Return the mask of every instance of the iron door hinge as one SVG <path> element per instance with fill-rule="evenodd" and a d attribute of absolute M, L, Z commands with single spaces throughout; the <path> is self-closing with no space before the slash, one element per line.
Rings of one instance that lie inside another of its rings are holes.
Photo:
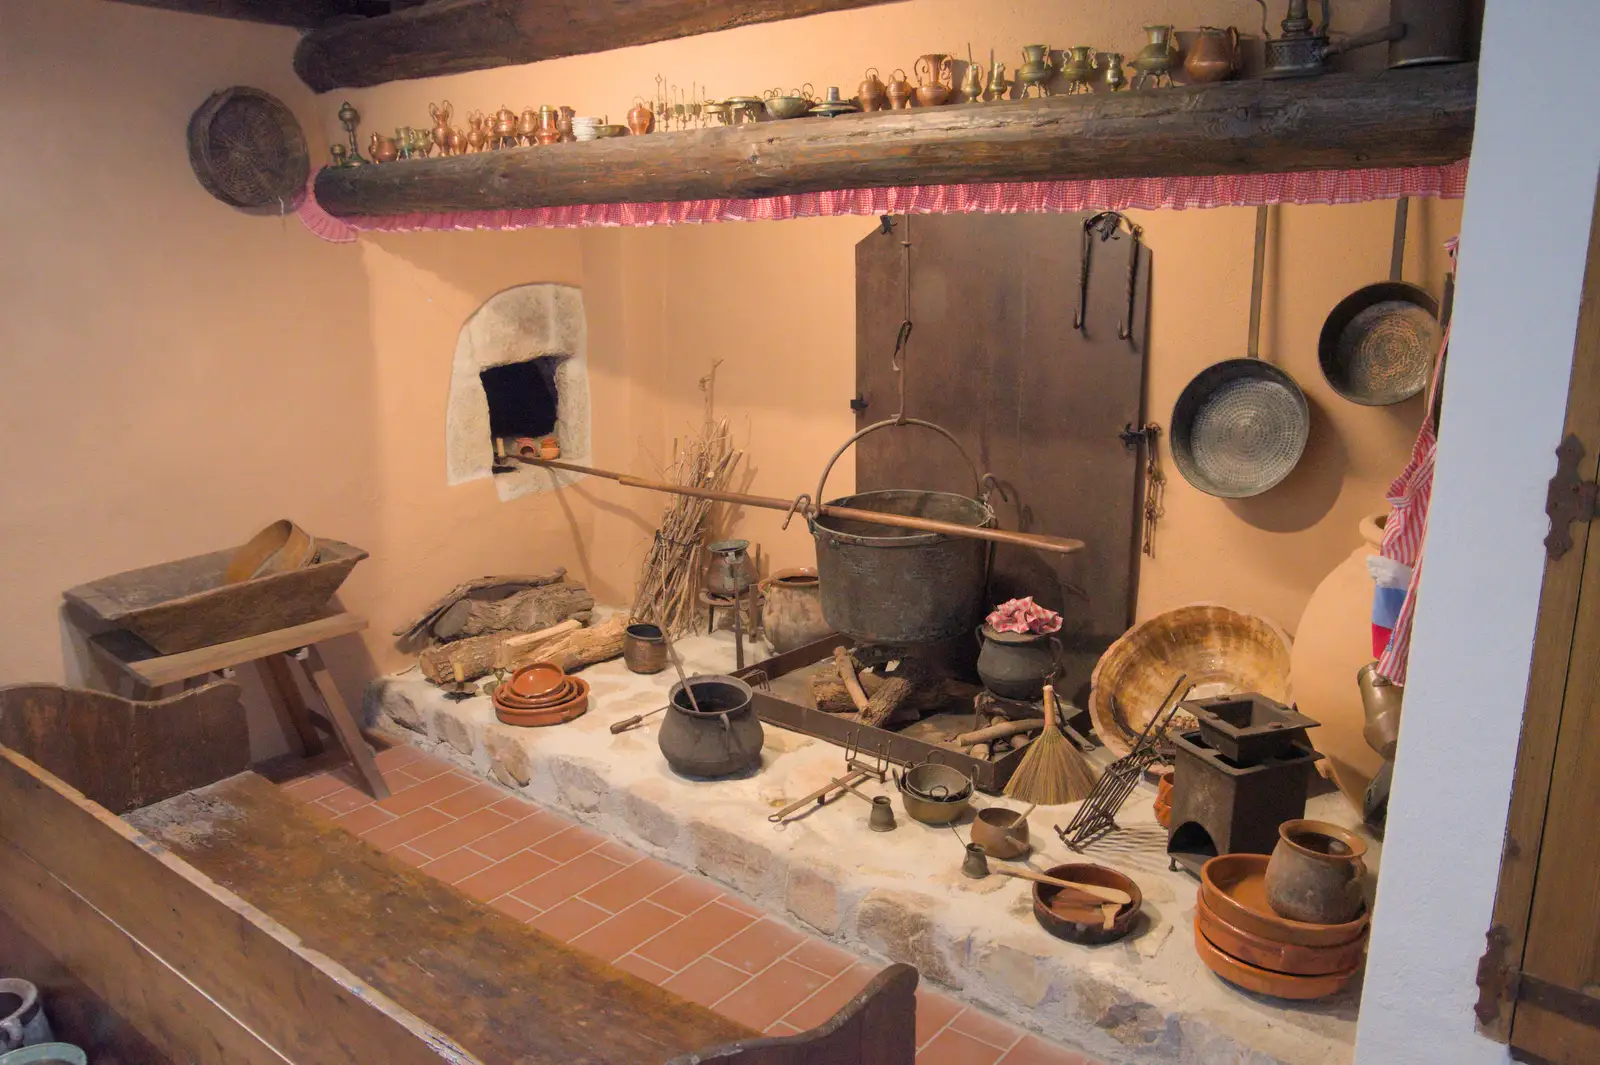
<path fill-rule="evenodd" d="M 1548 483 L 1546 509 L 1550 522 L 1550 529 L 1544 541 L 1549 559 L 1558 561 L 1574 546 L 1570 526 L 1575 522 L 1591 522 L 1596 516 L 1597 486 L 1594 481 L 1581 479 L 1578 469 L 1585 454 L 1583 443 L 1574 435 L 1569 433 L 1556 449 L 1557 470 Z"/>
<path fill-rule="evenodd" d="M 1506 953 L 1510 943 L 1510 934 L 1504 926 L 1496 924 L 1490 928 L 1486 936 L 1487 947 L 1478 964 L 1476 979 L 1479 995 L 1473 1010 L 1480 1024 L 1488 1025 L 1500 1015 L 1503 1005 L 1516 1000 L 1520 977 L 1520 973 L 1506 962 Z"/>

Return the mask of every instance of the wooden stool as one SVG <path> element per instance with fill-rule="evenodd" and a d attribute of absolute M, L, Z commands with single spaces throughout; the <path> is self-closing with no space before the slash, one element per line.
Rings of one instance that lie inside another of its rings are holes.
<path fill-rule="evenodd" d="M 88 642 L 93 655 L 117 673 L 119 693 L 135 699 L 152 699 L 166 684 L 181 684 L 254 662 L 291 747 L 301 758 L 320 754 L 325 747 L 317 729 L 333 734 L 375 799 L 387 798 L 390 793 L 370 749 L 332 680 L 317 646 L 319 642 L 362 631 L 368 626 L 364 617 L 342 612 L 306 623 L 237 640 L 164 656 L 127 631 L 118 630 L 93 636 Z M 296 670 L 303 674 L 323 705 L 320 712 L 308 705 L 293 677 Z"/>

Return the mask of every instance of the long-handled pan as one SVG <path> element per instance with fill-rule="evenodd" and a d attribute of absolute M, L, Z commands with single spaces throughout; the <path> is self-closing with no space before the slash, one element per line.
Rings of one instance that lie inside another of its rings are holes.
<path fill-rule="evenodd" d="M 1175 406 L 1171 422 L 1171 444 L 1175 463 L 1186 480 L 1206 493 L 1223 498 L 1247 498 L 1266 492 L 1287 477 L 1301 458 L 1309 433 L 1309 405 L 1302 391 L 1287 373 L 1259 358 L 1259 338 L 1268 208 L 1262 205 L 1257 212 L 1247 357 L 1229 360 L 1207 367 L 1186 386 Z"/>
<path fill-rule="evenodd" d="M 1408 199 L 1398 199 L 1389 281 L 1366 285 L 1343 299 L 1326 318 L 1319 340 L 1319 360 L 1324 377 L 1339 395 L 1358 404 L 1371 406 L 1394 405 L 1422 392 L 1441 341 L 1437 302 L 1426 290 L 1401 280 L 1408 215 Z"/>

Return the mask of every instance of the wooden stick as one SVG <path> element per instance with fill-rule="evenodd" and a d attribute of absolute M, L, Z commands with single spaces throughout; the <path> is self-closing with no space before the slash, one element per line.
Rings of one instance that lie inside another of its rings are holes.
<path fill-rule="evenodd" d="M 880 525 L 1034 548 L 1061 554 L 1071 554 L 1085 549 L 1084 542 L 1077 539 L 972 526 L 906 515 L 900 515 L 818 503 L 814 509 L 819 515 Z M 651 481 L 625 474 L 554 460 L 545 460 L 518 453 L 517 458 L 528 464 L 610 479 L 626 486 L 667 493 L 692 496 L 741 505 L 784 511 L 794 508 L 795 500 Z"/>
<path fill-rule="evenodd" d="M 1006 721 L 973 731 L 958 735 L 953 742 L 958 746 L 966 746 L 982 742 L 1009 737 L 1026 732 L 1043 729 L 1046 722 L 1042 719 L 1029 719 L 1021 721 Z"/>
<path fill-rule="evenodd" d="M 857 713 L 866 712 L 870 700 L 858 679 L 853 661 L 847 649 L 842 646 L 834 649 L 834 659 L 840 679 L 856 708 Z"/>
<path fill-rule="evenodd" d="M 1103 902 L 1115 904 L 1119 906 L 1129 904 L 1132 900 L 1129 894 L 1119 890 L 1081 882 L 1059 879 L 1028 870 L 1004 868 L 998 868 L 994 871 L 1006 876 L 1069 889 L 1091 896 Z"/>

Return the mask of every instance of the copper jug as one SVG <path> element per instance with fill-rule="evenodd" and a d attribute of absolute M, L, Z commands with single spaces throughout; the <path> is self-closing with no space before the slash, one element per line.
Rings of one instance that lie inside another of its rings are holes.
<path fill-rule="evenodd" d="M 396 161 L 399 157 L 398 148 L 395 139 L 373 132 L 369 144 L 369 152 L 376 163 L 387 163 Z"/>
<path fill-rule="evenodd" d="M 517 114 L 503 104 L 494 116 L 491 136 L 489 141 L 490 147 L 497 148 L 515 146 L 516 140 Z"/>
<path fill-rule="evenodd" d="M 560 140 L 561 134 L 557 122 L 556 110 L 547 104 L 540 107 L 539 118 L 539 125 L 535 133 L 535 139 L 539 145 L 550 145 Z"/>
<path fill-rule="evenodd" d="M 560 139 L 564 142 L 576 142 L 576 137 L 572 125 L 572 121 L 575 116 L 575 109 L 569 106 L 561 106 L 557 109 L 556 122 L 557 127 L 560 132 Z"/>
<path fill-rule="evenodd" d="M 1196 84 L 1207 84 L 1229 79 L 1236 73 L 1239 42 L 1239 34 L 1235 27 L 1222 28 L 1201 26 L 1195 43 L 1189 49 L 1184 65 L 1189 81 Z"/>
<path fill-rule="evenodd" d="M 452 104 L 447 100 L 440 104 L 430 104 L 429 112 L 434 121 L 434 125 L 431 135 L 433 143 L 441 153 L 445 153 L 449 147 L 450 127 L 450 120 L 452 116 Z"/>
<path fill-rule="evenodd" d="M 452 128 L 449 132 L 446 153 L 453 156 L 465 155 L 468 150 L 468 142 L 466 134 L 460 129 Z"/>
<path fill-rule="evenodd" d="M 905 73 L 902 69 L 897 68 L 891 73 L 891 78 L 886 87 L 886 94 L 890 109 L 903 109 L 909 107 L 912 90 Z"/>
<path fill-rule="evenodd" d="M 982 68 L 969 58 L 962 86 L 962 92 L 967 102 L 973 103 L 981 102 L 984 89 L 984 85 Z"/>
<path fill-rule="evenodd" d="M 858 98 L 863 112 L 870 112 L 882 109 L 886 106 L 886 87 L 880 79 L 876 68 L 868 68 L 858 88 Z"/>
<path fill-rule="evenodd" d="M 642 97 L 635 97 L 635 103 L 632 109 L 627 113 L 627 123 L 632 133 L 636 135 L 642 135 L 651 132 L 654 122 L 654 113 L 645 104 Z"/>
<path fill-rule="evenodd" d="M 1124 53 L 1104 52 L 1099 55 L 1100 65 L 1103 72 L 1098 82 L 1108 91 L 1116 91 L 1122 89 L 1126 83 L 1123 69 L 1126 64 Z"/>
<path fill-rule="evenodd" d="M 488 132 L 485 127 L 488 119 L 482 112 L 474 111 L 468 115 L 469 129 L 467 135 L 467 142 L 468 150 L 475 153 L 485 150 L 488 144 Z"/>
<path fill-rule="evenodd" d="M 931 53 L 919 57 L 914 66 L 918 81 L 915 92 L 918 103 L 925 107 L 942 105 L 947 101 L 953 90 L 953 64 L 950 56 L 942 53 Z"/>
<path fill-rule="evenodd" d="M 535 142 L 534 137 L 539 125 L 538 114 L 530 107 L 523 111 L 517 123 L 516 130 L 518 143 L 525 146 L 532 146 Z"/>

